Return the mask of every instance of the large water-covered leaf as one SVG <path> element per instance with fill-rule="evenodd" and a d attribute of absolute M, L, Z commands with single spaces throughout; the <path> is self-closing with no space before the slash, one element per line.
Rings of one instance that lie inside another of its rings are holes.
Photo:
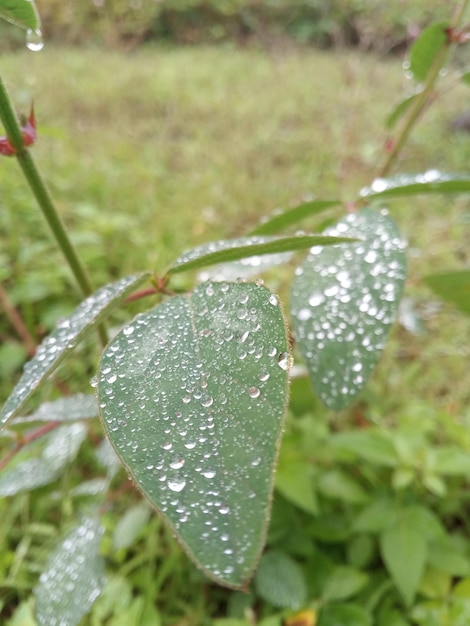
<path fill-rule="evenodd" d="M 459 193 L 470 193 L 470 178 L 468 175 L 450 174 L 443 173 L 436 169 L 432 169 L 420 174 L 414 175 L 405 174 L 396 176 L 391 178 L 378 178 L 374 180 L 371 186 L 363 188 L 360 192 L 361 197 L 368 198 L 391 198 L 424 194 L 429 194 L 440 193 L 444 194 Z"/>
<path fill-rule="evenodd" d="M 198 286 L 192 295 L 175 297 L 139 316 L 112 341 L 103 354 L 100 366 L 98 388 L 101 415 L 108 437 L 140 489 L 164 516 L 196 563 L 220 583 L 235 587 L 243 587 L 252 574 L 263 546 L 273 484 L 273 476 L 287 395 L 287 372 L 290 363 L 285 325 L 277 297 L 265 288 L 254 283 L 210 283 Z"/>
<path fill-rule="evenodd" d="M 288 237 L 264 236 L 254 236 L 228 240 L 220 240 L 199 246 L 186 252 L 177 259 L 168 270 L 168 274 L 172 274 L 201 268 L 220 263 L 225 263 L 255 256 L 268 254 L 270 255 L 305 249 L 314 245 L 336 245 L 350 240 L 346 238 L 321 235 L 297 235 Z"/>
<path fill-rule="evenodd" d="M 0 0 L 0 18 L 4 19 L 22 28 L 34 31 L 40 27 L 40 21 L 34 0 Z"/>
<path fill-rule="evenodd" d="M 35 356 L 25 366 L 23 374 L 5 404 L 0 414 L 0 426 L 19 413 L 27 401 L 43 381 L 47 378 L 86 335 L 91 332 L 102 319 L 125 297 L 149 276 L 145 273 L 129 276 L 101 288 L 81 303 L 70 316 L 61 320 L 51 334 L 45 338 L 43 342 L 38 348 Z"/>
<path fill-rule="evenodd" d="M 26 446 L 15 456 L 10 465 L 0 473 L 0 497 L 10 496 L 20 492 L 30 490 L 47 484 L 57 479 L 60 473 L 66 465 L 76 457 L 81 444 L 86 436 L 87 430 L 85 424 L 77 423 L 63 426 Z"/>
<path fill-rule="evenodd" d="M 426 276 L 425 281 L 436 294 L 443 299 L 450 302 L 464 313 L 470 316 L 470 270 L 463 270 L 430 275 Z"/>
<path fill-rule="evenodd" d="M 88 611 L 101 592 L 105 584 L 104 565 L 103 559 L 99 554 L 99 547 L 103 529 L 98 519 L 93 516 L 82 520 L 64 539 L 50 556 L 44 570 L 41 575 L 39 584 L 35 591 L 36 601 L 36 616 L 40 626 L 76 626 Z"/>
<path fill-rule="evenodd" d="M 387 215 L 367 209 L 349 215 L 335 226 L 326 230 L 327 234 L 363 238 L 363 242 L 335 247 L 314 247 L 296 273 L 292 286 L 291 306 L 295 333 L 302 354 L 307 364 L 314 389 L 325 404 L 332 409 L 339 410 L 349 405 L 364 386 L 375 366 L 383 348 L 401 296 L 406 270 L 406 264 L 403 245 L 394 222 Z"/>

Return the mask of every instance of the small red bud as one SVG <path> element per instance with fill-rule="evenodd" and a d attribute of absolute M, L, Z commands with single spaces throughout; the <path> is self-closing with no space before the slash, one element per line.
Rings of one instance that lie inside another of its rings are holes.
<path fill-rule="evenodd" d="M 36 142 L 37 137 L 36 124 L 34 111 L 34 107 L 32 104 L 29 118 L 25 124 L 21 127 L 24 146 L 29 146 Z M 7 156 L 12 156 L 16 154 L 16 150 L 6 136 L 2 136 L 0 139 L 0 155 Z"/>

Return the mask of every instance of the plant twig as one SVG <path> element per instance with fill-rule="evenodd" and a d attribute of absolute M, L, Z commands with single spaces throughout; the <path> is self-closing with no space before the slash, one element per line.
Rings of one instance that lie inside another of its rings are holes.
<path fill-rule="evenodd" d="M 21 128 L 2 78 L 0 77 L 0 118 L 4 126 L 9 141 L 14 150 L 19 164 L 45 218 L 84 296 L 90 296 L 94 291 L 88 275 L 69 237 L 64 224 L 53 202 L 49 192 L 31 154 L 25 145 Z M 104 326 L 99 326 L 99 332 L 101 341 L 104 347 L 108 340 L 106 331 Z"/>
<path fill-rule="evenodd" d="M 35 356 L 36 348 L 36 342 L 29 332 L 21 316 L 10 300 L 7 293 L 0 283 L 0 303 L 6 315 L 22 342 L 26 350 L 29 357 Z"/>
<path fill-rule="evenodd" d="M 40 438 L 63 424 L 59 421 L 51 421 L 31 432 L 27 435 L 19 440 L 17 442 L 13 448 L 4 458 L 0 460 L 0 471 L 4 469 L 9 462 L 16 456 L 20 450 L 28 444 Z"/>

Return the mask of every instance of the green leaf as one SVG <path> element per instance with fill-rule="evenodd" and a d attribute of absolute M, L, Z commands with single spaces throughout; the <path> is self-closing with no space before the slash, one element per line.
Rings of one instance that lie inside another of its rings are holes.
<path fill-rule="evenodd" d="M 254 571 L 264 541 L 273 485 L 273 472 L 278 450 L 287 395 L 287 383 L 290 360 L 285 325 L 277 297 L 265 288 L 253 283 L 210 283 L 198 286 L 192 295 L 175 297 L 137 318 L 118 335 L 105 350 L 100 365 L 98 389 L 101 415 L 106 432 L 120 458 L 143 493 L 163 515 L 197 565 L 218 582 L 234 587 L 243 587 Z"/>
<path fill-rule="evenodd" d="M 413 518 L 405 509 L 393 525 L 386 528 L 380 536 L 380 543 L 381 553 L 388 571 L 407 606 L 411 606 L 417 591 L 427 557 L 427 543 L 419 524 L 413 523 Z"/>
<path fill-rule="evenodd" d="M 326 497 L 340 500 L 347 503 L 358 504 L 366 502 L 369 498 L 365 491 L 351 476 L 339 470 L 331 470 L 322 474 L 318 482 L 318 490 Z"/>
<path fill-rule="evenodd" d="M 84 518 L 64 539 L 50 556 L 41 575 L 39 584 L 35 590 L 36 602 L 36 615 L 39 626 L 76 626 L 82 618 L 88 611 L 102 591 L 105 581 L 103 561 L 99 554 L 100 542 L 103 530 L 98 519 L 94 518 Z"/>
<path fill-rule="evenodd" d="M 74 396 L 64 397 L 52 402 L 43 403 L 34 413 L 24 417 L 18 417 L 11 420 L 10 425 L 25 424 L 40 422 L 48 422 L 52 421 L 65 422 L 92 419 L 99 416 L 98 405 L 95 396 L 91 394 L 78 394 Z"/>
<path fill-rule="evenodd" d="M 119 520 L 114 530 L 113 539 L 113 545 L 115 549 L 126 549 L 130 547 L 150 518 L 151 510 L 146 502 L 141 502 L 128 510 Z"/>
<path fill-rule="evenodd" d="M 276 212 L 271 216 L 261 222 L 262 223 L 249 234 L 253 235 L 271 235 L 282 230 L 287 227 L 297 223 L 308 217 L 318 214 L 328 209 L 341 204 L 341 200 L 315 200 L 303 203 L 297 206 L 284 211 Z"/>
<path fill-rule="evenodd" d="M 441 193 L 445 194 L 462 193 L 470 193 L 470 176 L 451 174 L 444 174 L 438 170 L 432 169 L 420 174 L 414 175 L 405 174 L 390 178 L 379 178 L 375 179 L 370 187 L 364 187 L 360 192 L 360 196 L 364 198 L 394 198 L 425 194 L 430 194 Z"/>
<path fill-rule="evenodd" d="M 357 594 L 367 583 L 369 578 L 368 575 L 355 568 L 347 566 L 339 566 L 334 569 L 325 586 L 322 596 L 325 601 L 340 600 L 345 600 Z"/>
<path fill-rule="evenodd" d="M 450 25 L 446 22 L 434 23 L 425 28 L 419 37 L 413 44 L 410 50 L 409 63 L 409 69 L 412 73 L 414 78 L 417 82 L 424 82 L 431 67 L 436 57 L 444 45 L 446 45 L 448 38 L 446 30 Z"/>
<path fill-rule="evenodd" d="M 339 236 L 335 237 L 322 235 L 298 235 L 289 237 L 261 236 L 246 237 L 237 239 L 216 241 L 198 247 L 186 252 L 177 259 L 168 270 L 168 274 L 172 274 L 197 269 L 211 265 L 228 262 L 260 255 L 282 253 L 297 250 L 301 250 L 316 245 L 335 245 L 351 241 L 349 238 Z"/>
<path fill-rule="evenodd" d="M 319 618 L 318 626 L 372 626 L 372 618 L 369 612 L 360 605 L 351 603 L 347 603 L 343 604 L 329 604 L 322 608 Z"/>
<path fill-rule="evenodd" d="M 395 467 L 398 462 L 398 456 L 387 432 L 369 429 L 366 431 L 358 431 L 337 433 L 332 435 L 329 440 L 329 444 L 335 448 L 349 452 L 375 465 L 382 465 L 388 467 Z"/>
<path fill-rule="evenodd" d="M 77 423 L 60 427 L 41 439 L 35 441 L 21 450 L 15 457 L 11 464 L 0 473 L 0 497 L 10 496 L 48 484 L 58 478 L 62 469 L 76 457 L 81 444 L 86 437 L 87 431 L 85 424 Z"/>
<path fill-rule="evenodd" d="M 406 112 L 410 107 L 417 97 L 417 93 L 411 96 L 406 98 L 399 102 L 389 115 L 386 120 L 385 125 L 387 129 L 391 130 Z"/>
<path fill-rule="evenodd" d="M 17 414 L 40 385 L 57 367 L 85 336 L 95 329 L 97 324 L 125 297 L 149 276 L 145 273 L 124 278 L 114 283 L 101 288 L 81 303 L 70 316 L 60 321 L 53 332 L 45 338 L 32 360 L 25 365 L 24 372 L 0 413 L 0 427 Z"/>
<path fill-rule="evenodd" d="M 258 595 L 264 600 L 277 607 L 294 609 L 298 609 L 305 603 L 307 595 L 307 588 L 305 578 L 302 570 L 296 562 L 287 555 L 281 552 L 275 551 L 270 551 L 265 553 L 261 559 L 255 578 L 255 585 Z"/>
<path fill-rule="evenodd" d="M 470 72 L 466 72 L 461 75 L 460 80 L 462 83 L 468 86 L 470 86 Z"/>
<path fill-rule="evenodd" d="M 466 315 L 470 315 L 470 270 L 458 271 L 429 275 L 424 278 L 429 287 L 441 298 L 451 303 Z"/>
<path fill-rule="evenodd" d="M 0 18 L 24 29 L 29 29 L 36 32 L 40 27 L 40 20 L 34 0 L 0 0 Z"/>
<path fill-rule="evenodd" d="M 292 284 L 291 307 L 293 326 L 300 350 L 306 362 L 315 392 L 330 409 L 340 410 L 352 403 L 374 369 L 384 346 L 400 300 L 406 272 L 406 262 L 401 239 L 393 221 L 385 215 L 365 209 L 356 213 L 351 213 L 334 227 L 327 229 L 326 234 L 363 238 L 363 242 L 332 248 L 314 247 L 296 274 Z"/>
<path fill-rule="evenodd" d="M 369 532 L 373 533 L 380 532 L 394 522 L 399 511 L 394 500 L 387 498 L 373 500 L 367 507 L 365 507 L 355 520 L 353 524 L 353 528 L 355 532 Z"/>
<path fill-rule="evenodd" d="M 451 575 L 460 577 L 469 575 L 470 571 L 470 563 L 467 555 L 460 552 L 458 547 L 451 537 L 443 536 L 438 538 L 429 545 L 429 563 L 436 568 Z"/>
<path fill-rule="evenodd" d="M 457 475 L 470 476 L 470 458 L 467 452 L 456 446 L 442 446 L 433 450 L 433 463 L 432 468 L 435 473 L 442 475 Z"/>
<path fill-rule="evenodd" d="M 276 490 L 280 492 L 285 498 L 300 508 L 314 515 L 318 513 L 318 502 L 314 491 L 310 464 L 306 461 L 301 459 L 293 460 L 288 458 L 283 461 L 282 448 L 278 467 L 276 473 Z"/>

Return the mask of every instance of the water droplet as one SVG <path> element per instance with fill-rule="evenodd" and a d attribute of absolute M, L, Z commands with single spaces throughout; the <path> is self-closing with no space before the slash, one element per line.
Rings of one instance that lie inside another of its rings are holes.
<path fill-rule="evenodd" d="M 310 297 L 308 301 L 310 306 L 318 306 L 324 302 L 325 298 L 323 294 L 321 293 L 313 293 Z"/>
<path fill-rule="evenodd" d="M 277 297 L 275 294 L 271 294 L 269 297 L 269 303 L 274 306 L 277 306 L 279 302 Z"/>
<path fill-rule="evenodd" d="M 184 443 L 184 447 L 189 450 L 194 449 L 196 445 L 196 442 L 191 440 L 189 440 Z"/>
<path fill-rule="evenodd" d="M 259 376 L 258 376 L 260 381 L 264 382 L 268 380 L 270 376 L 270 374 L 266 371 L 264 370 L 260 372 Z"/>
<path fill-rule="evenodd" d="M 172 443 L 170 442 L 165 442 L 162 446 L 163 449 L 166 450 L 171 450 L 172 448 Z"/>
<path fill-rule="evenodd" d="M 180 457 L 175 457 L 170 463 L 170 468 L 175 469 L 179 469 L 183 467 L 184 463 L 184 459 Z"/>
<path fill-rule="evenodd" d="M 168 480 L 168 481 L 167 485 L 170 490 L 176 492 L 181 492 L 184 488 L 186 484 L 186 480 L 181 478 L 175 478 Z"/>
<path fill-rule="evenodd" d="M 126 336 L 130 336 L 134 331 L 135 330 L 133 326 L 130 325 L 130 326 L 125 327 L 123 330 L 123 334 Z"/>
<path fill-rule="evenodd" d="M 251 387 L 249 390 L 249 394 L 251 398 L 256 398 L 260 396 L 260 391 L 259 389 L 255 387 Z"/>
<path fill-rule="evenodd" d="M 34 52 L 40 51 L 44 46 L 44 42 L 42 33 L 40 29 L 33 30 L 29 28 L 26 33 L 26 47 L 30 50 Z"/>
<path fill-rule="evenodd" d="M 208 479 L 211 479 L 215 477 L 216 473 L 216 471 L 211 469 L 210 470 L 206 470 L 202 472 L 202 476 L 203 476 Z"/>
<path fill-rule="evenodd" d="M 98 384 L 98 378 L 97 376 L 93 376 L 90 380 L 90 383 L 91 387 L 96 388 Z"/>
<path fill-rule="evenodd" d="M 201 404 L 204 407 L 210 407 L 213 403 L 213 398 L 210 396 L 206 395 L 202 397 Z"/>
<path fill-rule="evenodd" d="M 288 353 L 284 352 L 279 354 L 278 360 L 278 364 L 282 369 L 286 371 L 291 367 L 292 363 L 292 359 Z"/>

